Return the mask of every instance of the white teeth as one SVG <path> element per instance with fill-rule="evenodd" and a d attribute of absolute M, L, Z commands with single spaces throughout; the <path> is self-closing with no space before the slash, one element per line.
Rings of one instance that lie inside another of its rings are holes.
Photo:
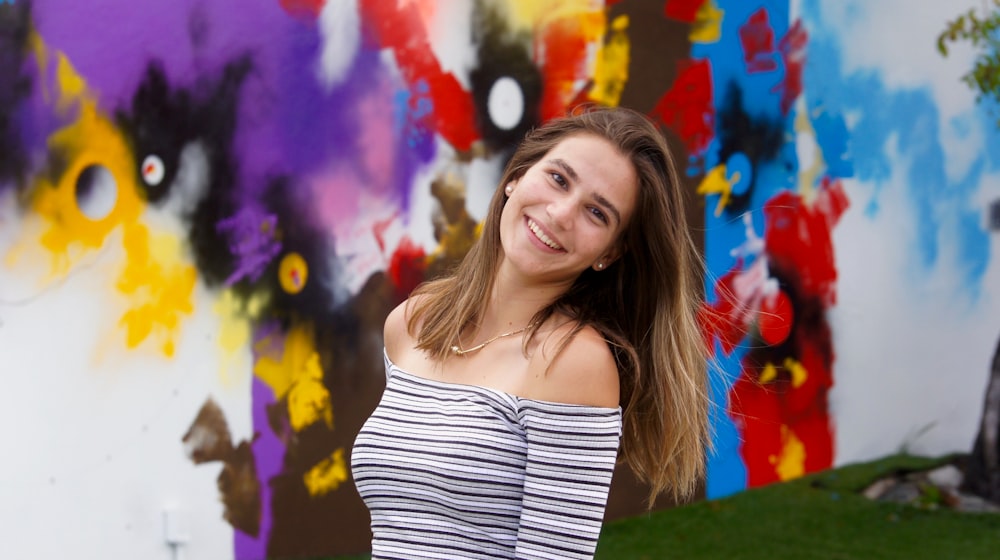
<path fill-rule="evenodd" d="M 562 247 L 549 238 L 538 226 L 534 221 L 529 220 L 528 223 L 529 228 L 536 236 L 539 239 L 548 246 L 553 249 L 561 251 Z"/>

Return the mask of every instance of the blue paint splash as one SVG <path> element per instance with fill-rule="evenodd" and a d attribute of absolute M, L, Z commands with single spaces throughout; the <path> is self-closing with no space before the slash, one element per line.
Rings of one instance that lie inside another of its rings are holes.
<path fill-rule="evenodd" d="M 804 76 L 805 87 L 815 104 L 834 114 L 849 112 L 860 116 L 850 132 L 854 172 L 861 182 L 873 186 L 865 203 L 865 214 L 872 220 L 880 220 L 885 185 L 895 170 L 901 173 L 917 228 L 912 243 L 920 269 L 916 273 L 925 273 L 943 264 L 956 266 L 963 293 L 979 296 L 989 257 L 989 234 L 982 226 L 984 209 L 977 206 L 974 198 L 986 172 L 1000 167 L 1000 134 L 991 128 L 984 152 L 975 159 L 964 177 L 956 181 L 947 177 L 939 111 L 930 88 L 889 89 L 879 72 L 868 70 L 844 75 L 838 31 L 821 18 L 818 0 L 807 0 L 803 6 L 803 16 L 810 28 L 809 61 Z M 971 125 L 966 118 L 957 118 L 947 124 L 961 136 L 968 133 Z M 990 111 L 985 107 L 970 109 L 969 118 L 980 119 Z M 942 258 L 953 243 L 954 262 Z M 817 138 L 824 138 L 826 134 L 817 127 Z"/>

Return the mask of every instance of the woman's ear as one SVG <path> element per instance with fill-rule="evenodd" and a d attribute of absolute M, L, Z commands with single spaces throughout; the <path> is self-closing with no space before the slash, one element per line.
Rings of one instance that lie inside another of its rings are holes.
<path fill-rule="evenodd" d="M 600 271 L 607 268 L 621 257 L 626 252 L 626 245 L 624 240 L 619 240 L 603 255 L 591 266 L 596 270 Z"/>
<path fill-rule="evenodd" d="M 613 248 L 597 260 L 592 266 L 593 269 L 597 271 L 601 271 L 607 268 L 617 260 L 621 256 L 617 248 Z"/>

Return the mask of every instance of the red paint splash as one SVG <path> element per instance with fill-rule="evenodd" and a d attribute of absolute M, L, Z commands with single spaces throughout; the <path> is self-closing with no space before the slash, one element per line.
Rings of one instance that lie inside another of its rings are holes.
<path fill-rule="evenodd" d="M 280 6 L 289 14 L 295 16 L 307 17 L 311 19 L 317 19 L 327 0 L 279 0 Z"/>
<path fill-rule="evenodd" d="M 664 7 L 664 14 L 667 18 L 686 23 L 693 23 L 699 10 L 706 0 L 666 0 Z"/>
<path fill-rule="evenodd" d="M 757 319 L 758 331 L 764 342 L 771 346 L 776 346 L 788 339 L 794 320 L 794 312 L 791 301 L 784 290 L 780 290 L 763 298 L 761 302 L 760 314 Z"/>
<path fill-rule="evenodd" d="M 828 394 L 833 384 L 834 355 L 831 331 L 826 318 L 827 309 L 836 302 L 836 271 L 831 232 L 849 204 L 840 182 L 824 178 L 811 203 L 794 192 L 784 191 L 771 198 L 763 207 L 765 218 L 765 250 L 749 268 L 740 263 L 715 285 L 716 301 L 702 310 L 701 319 L 708 341 L 718 341 L 723 352 L 729 354 L 749 336 L 749 350 L 741 360 L 741 374 L 730 390 L 731 413 L 742 440 L 740 452 L 746 468 L 750 488 L 778 481 L 790 473 L 780 471 L 781 459 L 792 437 L 802 445 L 791 462 L 807 474 L 831 467 L 833 459 L 833 428 L 830 421 Z M 765 282 L 780 280 L 781 290 L 760 297 Z M 765 367 L 771 372 L 764 377 Z"/>
<path fill-rule="evenodd" d="M 801 94 L 803 87 L 803 70 L 806 57 L 805 50 L 808 39 L 808 35 L 801 21 L 797 20 L 778 44 L 784 62 L 785 72 L 784 80 L 777 86 L 781 91 L 781 109 L 783 113 L 787 114 L 795 100 Z"/>
<path fill-rule="evenodd" d="M 775 196 L 764 207 L 765 221 L 765 240 L 769 257 L 773 266 L 797 271 L 803 293 L 820 298 L 825 307 L 836 303 L 836 280 L 837 276 L 832 238 L 832 229 L 850 203 L 839 181 L 831 181 L 829 177 L 824 177 L 818 190 L 816 200 L 810 205 L 805 204 L 799 195 L 786 191 Z"/>
<path fill-rule="evenodd" d="M 580 92 L 577 85 L 581 79 L 587 79 L 586 66 L 588 51 L 588 41 L 582 29 L 580 19 L 573 17 L 556 19 L 538 32 L 534 58 L 540 63 L 540 69 L 543 76 L 543 88 L 540 104 L 540 118 L 544 121 L 564 115 L 569 107 L 573 105 Z"/>
<path fill-rule="evenodd" d="M 750 17 L 745 24 L 740 27 L 739 34 L 744 54 L 744 60 L 746 64 L 748 73 L 766 72 L 775 70 L 777 66 L 775 59 L 774 32 L 769 22 L 767 9 L 761 8 Z"/>
<path fill-rule="evenodd" d="M 713 103 L 713 90 L 711 78 L 711 67 L 708 60 L 684 60 L 677 62 L 678 70 L 677 76 L 670 90 L 664 94 L 650 113 L 652 117 L 657 118 L 677 134 L 685 143 L 689 155 L 703 154 L 714 137 L 715 114 Z"/>
<path fill-rule="evenodd" d="M 433 111 L 420 116 L 421 124 L 435 131 L 460 151 L 467 151 L 479 136 L 475 121 L 475 109 L 471 95 L 464 89 L 453 74 L 443 71 L 430 46 L 418 5 L 413 3 L 400 4 L 378 0 L 362 0 L 360 6 L 363 21 L 371 23 L 375 35 L 382 46 L 392 50 L 404 79 L 417 95 L 416 88 L 421 81 L 426 83 L 429 97 L 433 104 Z"/>
<path fill-rule="evenodd" d="M 849 203 L 840 183 L 825 177 L 813 202 L 809 205 L 799 195 L 786 191 L 775 196 L 765 204 L 765 243 L 771 270 L 780 273 L 797 300 L 798 315 L 786 342 L 776 349 L 751 352 L 742 360 L 743 372 L 730 394 L 734 417 L 740 419 L 743 426 L 741 454 L 747 467 L 749 487 L 758 486 L 781 480 L 777 465 L 789 436 L 797 438 L 804 448 L 802 470 L 807 473 L 830 468 L 833 460 L 833 429 L 829 416 L 828 393 L 833 384 L 833 352 L 831 332 L 825 312 L 836 300 L 836 271 L 831 232 Z M 807 374 L 796 384 L 794 374 L 785 368 L 785 360 L 789 358 L 798 362 Z M 777 368 L 779 377 L 772 381 L 760 381 L 760 371 L 768 362 Z"/>
<path fill-rule="evenodd" d="M 408 237 L 404 237 L 392 254 L 387 272 L 389 278 L 393 284 L 397 301 L 402 301 L 426 278 L 427 259 L 425 251 Z"/>
<path fill-rule="evenodd" d="M 725 354 L 731 354 L 739 343 L 745 338 L 749 330 L 750 316 L 749 305 L 741 295 L 736 285 L 737 281 L 743 273 L 741 269 L 743 265 L 739 263 L 736 267 L 725 274 L 715 283 L 714 290 L 716 298 L 714 303 L 704 305 L 699 313 L 699 321 L 707 339 L 708 346 L 714 350 L 713 338 L 718 340 Z"/>

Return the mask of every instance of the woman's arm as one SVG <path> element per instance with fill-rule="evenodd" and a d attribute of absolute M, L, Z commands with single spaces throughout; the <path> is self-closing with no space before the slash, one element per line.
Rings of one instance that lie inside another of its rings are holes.
<path fill-rule="evenodd" d="M 621 433 L 621 409 L 549 403 L 522 399 L 519 403 L 519 420 L 527 434 L 527 456 L 523 502 L 515 557 L 519 559 L 589 559 L 593 557 L 602 525 L 609 487 L 616 462 Z"/>

